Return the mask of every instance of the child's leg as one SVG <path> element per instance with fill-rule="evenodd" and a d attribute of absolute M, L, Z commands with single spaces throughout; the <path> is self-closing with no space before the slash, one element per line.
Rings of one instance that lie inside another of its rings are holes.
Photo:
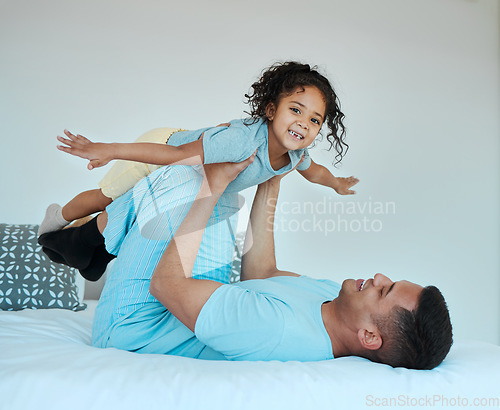
<path fill-rule="evenodd" d="M 104 195 L 99 188 L 81 193 L 74 198 L 63 207 L 57 204 L 51 204 L 47 209 L 45 217 L 40 226 L 38 232 L 38 237 L 46 233 L 60 230 L 74 220 L 87 216 L 100 211 L 104 211 L 106 207 L 113 201 Z"/>
<path fill-rule="evenodd" d="M 93 190 L 86 191 L 79 194 L 65 205 L 62 209 L 62 215 L 65 220 L 69 222 L 99 212 L 104 211 L 107 206 L 112 202 L 112 199 L 104 195 L 100 189 L 95 189 Z"/>

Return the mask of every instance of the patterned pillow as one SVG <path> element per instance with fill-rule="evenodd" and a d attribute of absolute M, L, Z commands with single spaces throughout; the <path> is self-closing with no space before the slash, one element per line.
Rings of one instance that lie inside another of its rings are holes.
<path fill-rule="evenodd" d="M 59 264 L 54 263 L 45 256 L 37 242 L 37 235 L 38 225 L 20 225 L 0 224 L 0 310 L 44 309 L 57 308 L 78 311 L 86 308 L 86 304 L 80 303 L 78 295 L 78 289 L 75 283 L 75 275 L 79 275 L 75 269 Z"/>
<path fill-rule="evenodd" d="M 245 237 L 245 232 L 238 232 L 235 237 L 235 249 L 233 253 L 233 261 L 230 279 L 230 283 L 235 283 L 240 281 L 241 269 L 241 265 L 243 248 Z"/>

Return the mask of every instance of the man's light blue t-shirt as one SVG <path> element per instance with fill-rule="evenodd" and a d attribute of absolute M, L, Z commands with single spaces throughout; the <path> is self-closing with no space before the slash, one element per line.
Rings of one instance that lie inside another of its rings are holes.
<path fill-rule="evenodd" d="M 280 276 L 274 278 L 244 281 L 239 283 L 221 286 L 216 290 L 202 308 L 195 325 L 195 335 L 200 341 L 230 360 L 280 360 L 315 361 L 333 359 L 332 345 L 322 319 L 321 310 L 322 304 L 337 297 L 341 286 L 334 281 L 313 279 L 305 276 L 296 277 Z"/>
<path fill-rule="evenodd" d="M 279 170 L 274 170 L 269 162 L 268 143 L 268 126 L 266 121 L 261 119 L 253 124 L 249 124 L 247 120 L 234 120 L 230 122 L 230 127 L 214 127 L 191 131 L 180 131 L 173 134 L 168 141 L 169 145 L 177 146 L 191 142 L 199 139 L 203 132 L 204 164 L 227 162 L 240 162 L 248 158 L 257 150 L 256 158 L 253 163 L 240 173 L 235 180 L 228 185 L 225 192 L 237 192 L 259 184 L 271 178 L 276 175 L 280 175 L 289 171 L 295 167 L 304 153 L 304 161 L 298 166 L 298 170 L 306 170 L 312 163 L 307 149 L 301 149 L 288 152 L 290 159 L 290 163 Z"/>

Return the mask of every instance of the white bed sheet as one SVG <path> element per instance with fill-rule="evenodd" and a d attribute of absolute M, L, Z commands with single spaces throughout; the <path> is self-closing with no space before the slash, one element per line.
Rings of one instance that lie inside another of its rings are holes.
<path fill-rule="evenodd" d="M 138 354 L 112 349 L 98 349 L 90 346 L 92 317 L 96 301 L 86 301 L 90 307 L 85 311 L 77 312 L 62 310 L 27 310 L 16 312 L 0 312 L 0 408 L 12 410 L 105 409 L 243 409 L 349 409 L 418 407 L 462 407 L 480 404 L 487 408 L 498 408 L 500 397 L 500 346 L 474 341 L 457 341 L 443 364 L 433 371 L 422 371 L 395 369 L 359 358 L 344 358 L 320 362 L 217 362 L 162 355 Z"/>

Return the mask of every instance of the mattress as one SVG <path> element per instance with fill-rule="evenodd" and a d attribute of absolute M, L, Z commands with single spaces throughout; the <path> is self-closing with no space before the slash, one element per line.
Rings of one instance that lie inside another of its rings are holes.
<path fill-rule="evenodd" d="M 320 362 L 236 362 L 210 361 L 163 355 L 141 354 L 113 349 L 99 349 L 91 346 L 91 325 L 97 301 L 86 301 L 88 309 L 78 312 L 56 309 L 0 312 L 0 408 L 12 410 L 41 409 L 251 409 L 312 409 L 316 408 L 337 409 L 448 407 L 483 407 L 498 408 L 500 403 L 500 347 L 483 342 L 462 340 L 455 342 L 448 357 L 440 366 L 430 371 L 411 370 L 372 363 L 362 358 L 350 357 Z"/>

